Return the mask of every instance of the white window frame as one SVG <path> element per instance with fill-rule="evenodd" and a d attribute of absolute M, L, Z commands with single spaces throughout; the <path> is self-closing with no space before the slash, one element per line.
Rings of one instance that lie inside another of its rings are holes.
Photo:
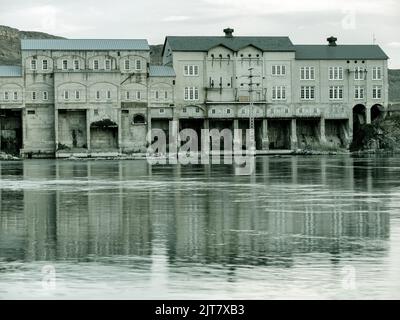
<path fill-rule="evenodd" d="M 49 70 L 48 61 L 47 59 L 43 59 L 42 62 L 42 70 L 46 71 Z"/>
<path fill-rule="evenodd" d="M 62 70 L 68 70 L 68 60 L 64 60 L 66 59 L 62 60 Z"/>
<path fill-rule="evenodd" d="M 187 101 L 198 101 L 199 99 L 199 89 L 196 87 L 185 87 L 184 90 L 184 100 Z"/>
<path fill-rule="evenodd" d="M 372 99 L 377 100 L 383 99 L 382 98 L 382 93 L 383 87 L 380 85 L 375 85 L 373 86 L 372 95 Z"/>
<path fill-rule="evenodd" d="M 48 100 L 49 96 L 49 95 L 48 91 L 43 91 L 42 96 L 43 100 L 46 101 Z"/>
<path fill-rule="evenodd" d="M 13 93 L 13 100 L 18 100 L 18 93 L 19 92 L 15 91 Z"/>
<path fill-rule="evenodd" d="M 373 67 L 372 70 L 372 80 L 374 81 L 378 81 L 383 79 L 382 70 L 382 68 L 380 67 Z"/>
<path fill-rule="evenodd" d="M 77 59 L 75 59 L 73 63 L 74 63 L 74 70 L 80 70 L 80 61 Z"/>
<path fill-rule="evenodd" d="M 135 62 L 135 70 L 138 71 L 142 70 L 142 61 L 140 59 L 136 59 Z"/>
<path fill-rule="evenodd" d="M 272 65 L 272 71 L 271 71 L 273 76 L 285 76 L 286 74 L 286 65 Z"/>
<path fill-rule="evenodd" d="M 354 87 L 354 99 L 357 100 L 361 100 L 365 99 L 365 87 L 363 86 L 358 85 Z"/>
<path fill-rule="evenodd" d="M 93 61 L 93 70 L 99 70 L 100 66 L 99 61 L 100 60 L 96 59 L 94 60 Z"/>
<path fill-rule="evenodd" d="M 278 101 L 286 100 L 286 87 L 284 86 L 273 86 L 272 91 L 272 100 L 274 101 Z"/>
<path fill-rule="evenodd" d="M 168 100 L 168 91 L 166 91 L 165 90 L 164 95 L 165 100 Z"/>
<path fill-rule="evenodd" d="M 313 66 L 306 66 L 300 68 L 300 80 L 305 81 L 311 81 L 315 80 L 315 67 Z"/>
<path fill-rule="evenodd" d="M 365 80 L 366 76 L 365 78 L 365 69 L 362 67 L 355 67 L 354 72 L 354 80 L 357 81 L 361 81 Z"/>
<path fill-rule="evenodd" d="M 9 92 L 4 92 L 4 100 L 8 101 L 9 99 Z"/>
<path fill-rule="evenodd" d="M 104 62 L 104 69 L 107 70 L 111 70 L 112 68 L 111 59 L 106 59 Z"/>
<path fill-rule="evenodd" d="M 329 76 L 329 80 L 332 81 L 339 81 L 344 80 L 344 71 L 343 67 L 334 66 L 336 67 L 331 66 L 330 68 L 329 66 L 329 72 L 328 70 Z"/>
<path fill-rule="evenodd" d="M 80 100 L 81 99 L 81 95 L 79 90 L 75 90 L 75 100 Z"/>
<path fill-rule="evenodd" d="M 329 89 L 329 99 L 332 100 L 343 100 L 344 96 L 344 86 L 340 86 L 340 85 L 338 86 L 330 86 Z"/>
<path fill-rule="evenodd" d="M 37 70 L 37 59 L 32 59 L 30 65 L 30 69 L 33 70 Z"/>
<path fill-rule="evenodd" d="M 136 94 L 136 100 L 139 100 L 140 101 L 142 97 L 141 92 L 142 91 L 137 91 Z"/>
<path fill-rule="evenodd" d="M 68 90 L 64 90 L 63 95 L 64 100 L 68 101 L 69 99 L 69 91 Z"/>
<path fill-rule="evenodd" d="M 31 93 L 32 101 L 36 101 L 37 99 L 37 93 L 38 92 L 34 91 Z"/>
<path fill-rule="evenodd" d="M 100 100 L 101 98 L 101 93 L 98 89 L 95 94 L 95 96 L 96 100 Z"/>
<path fill-rule="evenodd" d="M 305 100 L 310 101 L 315 100 L 315 86 L 302 86 L 301 89 L 301 93 L 300 98 L 301 100 Z"/>
<path fill-rule="evenodd" d="M 199 66 L 197 65 L 184 65 L 184 71 L 183 69 L 184 76 L 189 77 L 195 77 L 199 76 Z"/>
<path fill-rule="evenodd" d="M 111 99 L 112 95 L 111 90 L 107 90 L 106 96 L 107 98 L 107 100 L 111 100 L 112 98 Z"/>
<path fill-rule="evenodd" d="M 130 96 L 130 91 L 126 91 L 125 94 L 125 98 L 126 100 L 130 100 L 131 94 Z"/>
<path fill-rule="evenodd" d="M 129 59 L 125 59 L 124 62 L 124 70 L 130 70 L 131 68 L 130 64 L 130 60 Z"/>

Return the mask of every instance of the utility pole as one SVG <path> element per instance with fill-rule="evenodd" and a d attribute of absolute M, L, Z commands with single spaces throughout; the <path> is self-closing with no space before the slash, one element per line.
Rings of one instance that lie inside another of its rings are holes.
<path fill-rule="evenodd" d="M 255 126 L 254 113 L 253 90 L 253 84 L 254 86 L 253 78 L 255 77 L 253 74 L 253 68 L 249 68 L 249 81 L 248 86 L 249 84 L 249 91 L 248 89 L 249 95 L 249 124 L 250 140 L 250 144 L 249 149 L 250 147 L 250 151 L 254 156 L 255 152 Z"/>

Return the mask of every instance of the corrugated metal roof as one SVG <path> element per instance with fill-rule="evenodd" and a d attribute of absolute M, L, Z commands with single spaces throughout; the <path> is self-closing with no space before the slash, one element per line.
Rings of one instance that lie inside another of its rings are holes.
<path fill-rule="evenodd" d="M 340 45 L 336 46 L 322 45 L 295 45 L 296 51 L 296 59 L 301 60 L 352 60 L 356 59 L 375 60 L 385 60 L 389 58 L 381 48 L 377 45 Z"/>
<path fill-rule="evenodd" d="M 22 75 L 22 70 L 21 66 L 0 66 L 0 77 L 21 77 Z"/>
<path fill-rule="evenodd" d="M 173 68 L 169 66 L 159 66 L 153 65 L 155 66 L 150 66 L 149 74 L 153 77 L 175 77 L 176 75 Z"/>
<path fill-rule="evenodd" d="M 147 40 L 143 39 L 23 39 L 21 42 L 21 50 L 26 50 L 88 50 L 150 50 Z"/>
<path fill-rule="evenodd" d="M 213 37 L 203 36 L 168 36 L 166 39 L 173 51 L 207 51 L 219 45 L 225 46 L 233 51 L 237 51 L 250 45 L 254 46 L 263 51 L 296 51 L 291 41 L 288 37 L 248 37 L 236 36 L 232 37 L 218 36 Z"/>

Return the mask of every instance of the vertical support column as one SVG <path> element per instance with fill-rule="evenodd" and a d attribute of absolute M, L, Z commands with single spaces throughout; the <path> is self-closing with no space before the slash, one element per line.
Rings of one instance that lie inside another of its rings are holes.
<path fill-rule="evenodd" d="M 55 141 L 55 152 L 56 154 L 58 150 L 59 140 L 59 133 L 58 114 L 58 110 L 54 105 L 54 117 Z"/>
<path fill-rule="evenodd" d="M 118 124 L 118 145 L 119 153 L 123 152 L 122 151 L 122 129 L 123 131 L 122 122 L 122 112 L 120 107 L 117 111 L 118 115 L 117 114 Z"/>
<path fill-rule="evenodd" d="M 241 142 L 242 138 L 239 129 L 239 121 L 238 119 L 234 119 L 233 122 L 233 130 L 234 128 L 233 137 L 233 150 L 236 151 L 240 151 L 241 153 L 242 148 L 242 144 Z"/>
<path fill-rule="evenodd" d="M 87 143 L 87 148 L 88 152 L 90 152 L 91 146 L 90 127 L 90 109 L 86 109 L 86 125 Z"/>
<path fill-rule="evenodd" d="M 262 150 L 269 150 L 269 145 L 268 128 L 268 119 L 263 119 L 262 122 Z"/>
<path fill-rule="evenodd" d="M 145 144 L 146 149 L 149 148 L 152 142 L 151 140 L 152 140 L 151 134 L 152 130 L 152 119 L 150 110 L 148 110 L 147 117 L 147 132 Z"/>
<path fill-rule="evenodd" d="M 291 148 L 292 150 L 296 150 L 298 146 L 297 133 L 297 124 L 296 119 L 292 119 L 291 122 L 291 139 L 290 137 L 291 143 Z"/>
<path fill-rule="evenodd" d="M 204 119 L 203 128 L 204 130 L 201 131 L 201 152 L 205 154 L 208 154 L 210 150 L 210 144 L 209 125 L 209 119 Z"/>
<path fill-rule="evenodd" d="M 178 152 L 179 142 L 180 141 L 179 136 L 179 118 L 175 116 L 174 116 L 172 120 L 170 121 L 169 126 L 169 147 L 170 163 L 175 164 L 177 164 L 172 162 L 170 161 L 176 160 L 176 156 Z"/>
<path fill-rule="evenodd" d="M 323 116 L 321 116 L 319 126 L 320 132 L 320 143 L 322 144 L 326 143 L 326 138 L 325 117 Z"/>
<path fill-rule="evenodd" d="M 365 111 L 366 113 L 366 124 L 371 124 L 371 108 L 366 107 Z"/>
<path fill-rule="evenodd" d="M 354 131 L 353 126 L 354 128 L 353 121 L 353 110 L 352 108 L 349 114 L 348 121 L 348 139 L 349 145 L 353 140 L 353 133 Z"/>

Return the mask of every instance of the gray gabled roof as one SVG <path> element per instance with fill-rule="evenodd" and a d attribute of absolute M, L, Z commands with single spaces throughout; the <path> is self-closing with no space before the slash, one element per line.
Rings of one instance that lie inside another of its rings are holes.
<path fill-rule="evenodd" d="M 262 51 L 294 51 L 295 49 L 291 41 L 288 37 L 258 37 L 236 36 L 231 37 L 219 36 L 169 36 L 165 38 L 173 51 L 192 51 L 207 52 L 212 48 L 221 45 L 227 47 L 233 51 L 237 51 L 248 46 L 253 46 L 260 49 Z"/>
<path fill-rule="evenodd" d="M 95 51 L 104 50 L 136 50 L 145 51 L 150 50 L 147 40 L 141 39 L 67 39 L 23 39 L 21 42 L 21 50 L 60 50 L 64 51 L 71 50 L 91 50 Z"/>
<path fill-rule="evenodd" d="M 176 76 L 175 72 L 173 68 L 169 66 L 162 66 L 152 65 L 150 66 L 149 75 L 152 77 L 174 77 Z"/>
<path fill-rule="evenodd" d="M 0 77 L 21 77 L 22 75 L 22 70 L 21 66 L 0 66 Z"/>
<path fill-rule="evenodd" d="M 296 53 L 296 59 L 301 60 L 353 60 L 357 59 L 374 60 L 385 60 L 389 58 L 381 48 L 377 45 L 339 45 L 335 46 L 323 45 L 295 45 Z"/>

